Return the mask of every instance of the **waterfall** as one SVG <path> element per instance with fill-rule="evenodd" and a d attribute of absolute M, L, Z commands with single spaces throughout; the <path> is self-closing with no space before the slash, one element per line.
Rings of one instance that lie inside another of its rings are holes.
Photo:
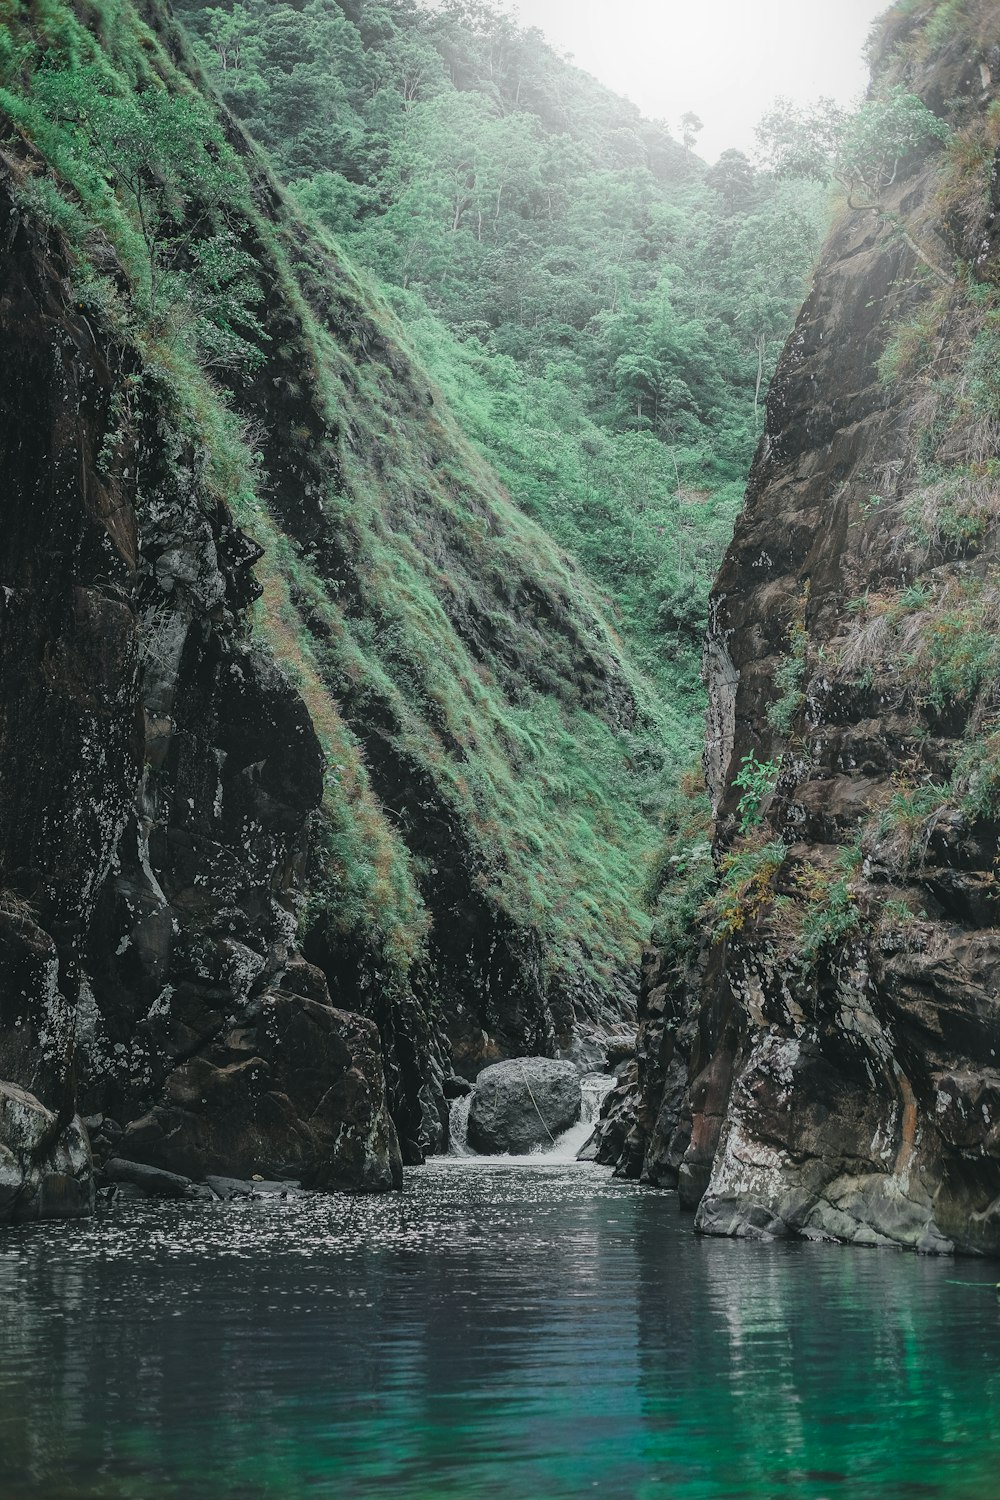
<path fill-rule="evenodd" d="M 484 1158 L 470 1148 L 467 1142 L 468 1118 L 472 1100 L 472 1093 L 452 1100 L 449 1115 L 449 1139 L 448 1156 L 456 1158 L 473 1158 L 481 1160 L 514 1160 L 535 1163 L 575 1162 L 579 1152 L 589 1139 L 597 1122 L 604 1099 L 616 1082 L 615 1075 L 592 1073 L 581 1078 L 582 1102 L 580 1119 L 559 1136 L 549 1148 L 532 1152 L 530 1156 L 523 1158 Z"/>
<path fill-rule="evenodd" d="M 592 1126 L 597 1123 L 604 1100 L 617 1082 L 615 1074 L 593 1073 L 583 1077 L 581 1081 L 583 1099 L 581 1117 L 581 1123 L 588 1123 Z"/>
<path fill-rule="evenodd" d="M 476 1154 L 467 1146 L 467 1132 L 468 1118 L 472 1100 L 472 1093 L 453 1099 L 450 1106 L 449 1117 L 449 1137 L 448 1156 L 466 1157 Z"/>
<path fill-rule="evenodd" d="M 541 1160 L 553 1161 L 574 1162 L 593 1132 L 604 1100 L 617 1081 L 614 1075 L 596 1073 L 586 1075 L 581 1079 L 582 1103 L 580 1120 L 564 1132 L 547 1151 L 540 1153 Z"/>

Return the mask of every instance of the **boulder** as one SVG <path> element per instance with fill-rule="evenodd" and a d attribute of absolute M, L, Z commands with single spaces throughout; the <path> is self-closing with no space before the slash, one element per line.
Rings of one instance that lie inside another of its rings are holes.
<path fill-rule="evenodd" d="M 200 1196 L 189 1178 L 136 1162 L 113 1158 L 105 1164 L 101 1175 L 105 1184 L 128 1185 L 150 1196 L 173 1198 L 188 1198 Z"/>
<path fill-rule="evenodd" d="M 94 1212 L 95 1195 L 90 1148 L 82 1123 L 77 1117 L 59 1131 L 57 1119 L 34 1095 L 12 1083 L 0 1082 L 0 1222 L 81 1217 Z"/>
<path fill-rule="evenodd" d="M 523 1154 L 536 1148 L 549 1146 L 558 1135 L 577 1122 L 581 1115 L 582 1093 L 579 1073 L 573 1063 L 537 1057 L 511 1060 L 489 1066 L 478 1075 L 468 1117 L 468 1143 L 482 1154 Z"/>
<path fill-rule="evenodd" d="M 402 1167 L 396 1133 L 387 1111 L 378 1031 L 372 1021 L 302 996 L 273 991 L 261 996 L 254 1019 L 234 1029 L 171 1073 L 160 1099 L 147 1114 L 130 1123 L 117 1149 L 119 1156 L 195 1180 L 216 1176 L 240 1179 L 293 1180 L 309 1188 L 383 1191 L 402 1186 Z"/>

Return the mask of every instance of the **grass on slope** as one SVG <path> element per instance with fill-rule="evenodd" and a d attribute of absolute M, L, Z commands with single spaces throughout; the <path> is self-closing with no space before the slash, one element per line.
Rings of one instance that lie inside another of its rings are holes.
<path fill-rule="evenodd" d="M 542 933 L 549 970 L 599 978 L 631 965 L 647 924 L 639 894 L 656 837 L 655 812 L 670 762 L 663 745 L 686 747 L 689 730 L 662 710 L 606 625 L 590 586 L 542 530 L 515 507 L 482 457 L 469 446 L 406 350 L 404 336 L 368 285 L 299 222 L 256 159 L 232 151 L 186 72 L 181 38 L 155 5 L 140 10 L 126 0 L 36 0 L 29 6 L 0 3 L 0 103 L 7 141 L 32 143 L 21 170 L 23 202 L 69 236 L 76 292 L 112 333 L 135 344 L 178 442 L 175 461 L 206 496 L 223 498 L 266 549 L 254 624 L 304 694 L 329 760 L 314 915 L 345 935 L 361 933 L 400 971 L 422 950 L 428 922 L 421 893 L 431 875 L 405 845 L 398 810 L 379 803 L 361 742 L 368 718 L 427 780 L 475 856 L 477 884 L 518 923 Z M 111 166 L 95 162 L 78 114 L 109 98 L 128 111 L 154 94 L 165 125 L 152 164 L 154 227 Z M 279 480 L 260 455 L 270 439 L 255 426 L 253 382 L 260 361 L 305 422 L 282 433 L 283 464 L 308 467 L 322 533 L 295 539 L 275 495 Z M 238 286 L 199 271 L 201 248 L 227 235 L 254 252 Z M 330 570 L 328 543 L 339 536 L 344 576 Z M 227 337 L 256 357 L 224 359 Z M 107 265 L 104 239 L 114 246 L 125 280 Z M 192 168 L 192 131 L 204 145 Z"/>

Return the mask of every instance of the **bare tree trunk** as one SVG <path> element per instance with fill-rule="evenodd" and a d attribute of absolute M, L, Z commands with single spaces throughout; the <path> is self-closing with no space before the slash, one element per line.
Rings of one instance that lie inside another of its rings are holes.
<path fill-rule="evenodd" d="M 886 215 L 887 219 L 900 234 L 903 240 L 913 253 L 934 275 L 942 285 L 949 287 L 955 285 L 954 278 L 950 276 L 929 257 L 907 231 L 900 221 L 891 215 Z"/>
<path fill-rule="evenodd" d="M 909 233 L 901 219 L 895 214 L 883 207 L 879 201 L 857 204 L 853 199 L 852 185 L 843 178 L 839 178 L 845 189 L 848 207 L 857 212 L 870 211 L 890 225 L 897 231 L 904 242 L 920 262 L 927 267 L 941 284 L 948 287 L 955 286 L 955 278 L 937 264 Z M 894 182 L 899 162 L 893 173 Z"/>
<path fill-rule="evenodd" d="M 759 403 L 764 371 L 764 354 L 766 346 L 764 335 L 758 335 L 755 341 L 756 350 L 758 358 L 758 365 L 755 389 L 754 406 L 755 420 L 759 412 Z"/>

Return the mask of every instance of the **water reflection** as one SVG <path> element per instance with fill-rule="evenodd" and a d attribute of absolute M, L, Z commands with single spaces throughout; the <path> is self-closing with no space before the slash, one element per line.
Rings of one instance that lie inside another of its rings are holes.
<path fill-rule="evenodd" d="M 587 1492 L 646 1500 L 721 1500 L 725 1497 L 1000 1497 L 1000 1320 L 989 1267 L 819 1246 L 748 1245 L 695 1239 L 670 1195 L 643 1192 L 596 1169 L 449 1163 L 410 1173 L 403 1197 L 126 1206 L 102 1221 L 0 1233 L 0 1495 L 7 1500 L 209 1500 L 399 1497 L 403 1500 L 554 1500 Z"/>

